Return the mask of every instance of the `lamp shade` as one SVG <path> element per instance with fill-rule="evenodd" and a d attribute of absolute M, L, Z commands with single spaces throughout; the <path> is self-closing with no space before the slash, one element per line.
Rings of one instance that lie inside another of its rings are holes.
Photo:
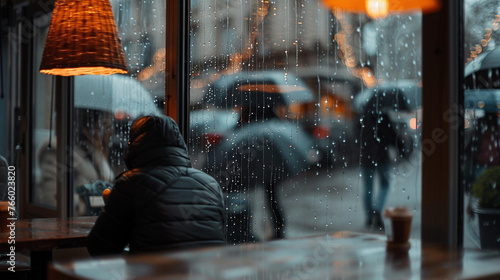
<path fill-rule="evenodd" d="M 40 67 L 40 73 L 64 76 L 90 75 L 106 75 L 120 73 L 125 75 L 128 71 L 123 50 L 116 26 L 109 0 L 57 0 L 54 9 L 47 37 Z"/>
<path fill-rule="evenodd" d="M 370 13 L 368 6 L 375 6 L 379 8 L 387 9 L 388 12 L 394 12 L 398 13 L 416 11 L 422 11 L 423 13 L 427 13 L 434 12 L 440 9 L 441 5 L 440 0 L 323 0 L 323 4 L 329 8 L 333 9 L 338 8 L 346 11 L 359 13 L 360 12 L 366 12 Z M 379 2 L 377 6 L 375 3 Z"/>

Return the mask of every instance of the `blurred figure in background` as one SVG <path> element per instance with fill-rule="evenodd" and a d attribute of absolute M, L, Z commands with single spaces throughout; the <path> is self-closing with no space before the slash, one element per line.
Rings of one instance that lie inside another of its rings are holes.
<path fill-rule="evenodd" d="M 105 111 L 84 109 L 77 109 L 75 114 L 81 125 L 82 129 L 75 132 L 75 145 L 73 149 L 73 181 L 75 188 L 83 185 L 92 183 L 98 180 L 110 182 L 114 181 L 114 173 L 110 165 L 108 158 L 109 146 L 112 130 L 112 117 L 110 113 Z M 58 166 L 57 161 L 57 145 L 54 135 L 39 147 L 38 157 L 41 177 L 38 183 L 37 192 L 35 196 L 35 202 L 50 206 L 56 207 L 57 199 L 57 191 L 56 187 L 57 177 L 65 176 L 69 169 L 64 166 Z M 78 216 L 86 215 L 87 211 L 84 204 L 79 196 L 75 193 L 75 214 Z"/>
<path fill-rule="evenodd" d="M 477 152 L 477 157 L 472 161 L 475 161 L 475 173 L 474 179 L 487 169 L 489 167 L 493 166 L 500 165 L 500 138 L 499 119 L 497 113 L 488 113 L 483 117 L 478 120 L 478 128 L 479 132 L 477 138 L 476 148 Z"/>
<path fill-rule="evenodd" d="M 145 68 L 137 75 L 137 80 L 141 82 L 144 87 L 150 92 L 155 104 L 159 108 L 163 110 L 165 106 L 165 74 L 166 48 L 159 48 L 155 53 L 153 57 L 152 65 Z"/>
<path fill-rule="evenodd" d="M 364 196 L 363 200 L 366 216 L 366 227 L 383 230 L 384 226 L 381 214 L 385 205 L 389 192 L 390 178 L 389 174 L 391 166 L 390 162 L 389 147 L 396 144 L 398 138 L 387 113 L 383 112 L 379 114 L 370 106 L 366 106 L 361 121 L 362 125 L 361 136 L 362 140 L 361 145 L 361 173 L 364 186 Z M 379 185 L 377 200 L 373 199 L 375 195 L 374 180 L 378 175 Z"/>

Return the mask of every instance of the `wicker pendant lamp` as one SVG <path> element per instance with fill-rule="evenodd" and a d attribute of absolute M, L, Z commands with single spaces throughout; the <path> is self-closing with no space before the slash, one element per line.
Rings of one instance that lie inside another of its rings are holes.
<path fill-rule="evenodd" d="M 126 74 L 128 70 L 120 40 L 117 30 L 109 0 L 57 0 L 54 9 L 40 67 L 40 73 L 64 76 L 93 75 Z"/>
<path fill-rule="evenodd" d="M 373 18 L 382 18 L 386 16 L 390 13 L 401 13 L 419 11 L 423 13 L 430 13 L 439 10 L 441 6 L 440 0 L 323 0 L 324 5 L 331 9 L 338 8 L 349 12 L 360 13 L 366 13 Z"/>

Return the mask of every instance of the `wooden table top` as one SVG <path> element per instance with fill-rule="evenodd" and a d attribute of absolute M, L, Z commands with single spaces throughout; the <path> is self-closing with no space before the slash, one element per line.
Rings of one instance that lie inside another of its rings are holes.
<path fill-rule="evenodd" d="M 347 232 L 340 232 L 334 234 L 304 238 L 249 244 L 238 246 L 225 246 L 169 253 L 159 253 L 111 257 L 52 264 L 49 270 L 49 279 L 263 279 L 446 279 L 471 279 L 482 278 L 500 279 L 500 251 L 489 252 L 476 250 L 450 251 L 434 247 L 422 247 L 419 241 L 412 240 L 412 248 L 408 251 L 397 252 L 387 251 L 385 236 Z"/>
<path fill-rule="evenodd" d="M 34 251 L 42 251 L 51 250 L 55 248 L 76 247 L 85 245 L 85 240 L 98 217 L 76 217 L 74 218 L 48 218 L 26 219 L 15 221 L 15 245 L 16 249 L 24 249 Z M 8 242 L 11 232 L 0 233 L 0 251 L 6 250 L 11 246 Z"/>

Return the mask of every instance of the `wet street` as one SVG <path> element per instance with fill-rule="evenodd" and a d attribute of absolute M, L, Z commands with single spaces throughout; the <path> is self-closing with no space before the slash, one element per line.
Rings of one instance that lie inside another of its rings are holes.
<path fill-rule="evenodd" d="M 312 170 L 288 180 L 278 187 L 280 199 L 283 204 L 284 213 L 286 218 L 286 236 L 291 238 L 346 230 L 350 231 L 379 233 L 384 234 L 385 232 L 365 226 L 365 216 L 362 203 L 363 195 L 363 183 L 360 177 L 359 165 L 345 168 Z M 413 210 L 414 217 L 412 231 L 412 237 L 420 237 L 421 170 L 419 165 L 405 162 L 393 166 L 391 173 L 390 193 L 385 207 L 406 206 Z M 262 232 L 270 232 L 268 221 L 270 214 L 263 201 L 265 197 L 261 188 L 253 193 L 255 214 L 255 229 L 257 234 L 262 237 Z M 378 181 L 376 177 L 375 184 L 375 193 L 378 187 Z"/>
<path fill-rule="evenodd" d="M 385 234 L 383 231 L 365 226 L 365 215 L 362 202 L 363 196 L 363 182 L 360 176 L 360 165 L 334 168 L 320 168 L 302 173 L 294 177 L 289 178 L 278 186 L 279 196 L 285 218 L 285 238 L 294 238 L 343 231 L 367 232 Z M 385 207 L 407 206 L 413 211 L 413 217 L 411 238 L 420 238 L 421 224 L 421 166 L 420 153 L 417 149 L 408 160 L 403 160 L 392 165 L 391 174 L 390 192 Z M 272 214 L 266 202 L 267 197 L 261 187 L 250 193 L 250 204 L 253 210 L 254 217 L 252 225 L 254 234 L 261 240 L 268 240 L 272 234 Z M 466 214 L 464 222 L 464 247 L 479 247 L 478 239 L 477 218 L 471 219 Z M 375 193 L 378 189 L 378 178 L 374 180 Z M 467 194 L 464 199 L 466 208 L 468 200 Z"/>
<path fill-rule="evenodd" d="M 343 231 L 367 232 L 385 234 L 385 231 L 366 227 L 362 202 L 363 196 L 363 184 L 359 174 L 359 166 L 335 170 L 321 169 L 317 171 L 313 170 L 300 175 L 288 180 L 279 186 L 280 195 L 286 220 L 286 238 L 292 238 Z M 421 166 L 407 161 L 393 166 L 389 197 L 385 207 L 407 206 L 412 210 L 414 216 L 412 226 L 411 238 L 420 238 L 421 222 Z M 269 221 L 271 214 L 264 202 L 265 196 L 260 188 L 253 193 L 253 204 L 255 217 L 254 230 L 256 235 L 262 239 L 266 239 L 272 233 Z M 478 247 L 477 218 L 471 220 L 467 215 L 464 222 L 465 226 L 464 235 L 464 247 Z M 413 162 L 420 162 L 420 158 L 413 158 Z M 377 179 L 375 181 L 376 190 L 378 185 Z M 464 202 L 467 203 L 467 195 Z"/>

